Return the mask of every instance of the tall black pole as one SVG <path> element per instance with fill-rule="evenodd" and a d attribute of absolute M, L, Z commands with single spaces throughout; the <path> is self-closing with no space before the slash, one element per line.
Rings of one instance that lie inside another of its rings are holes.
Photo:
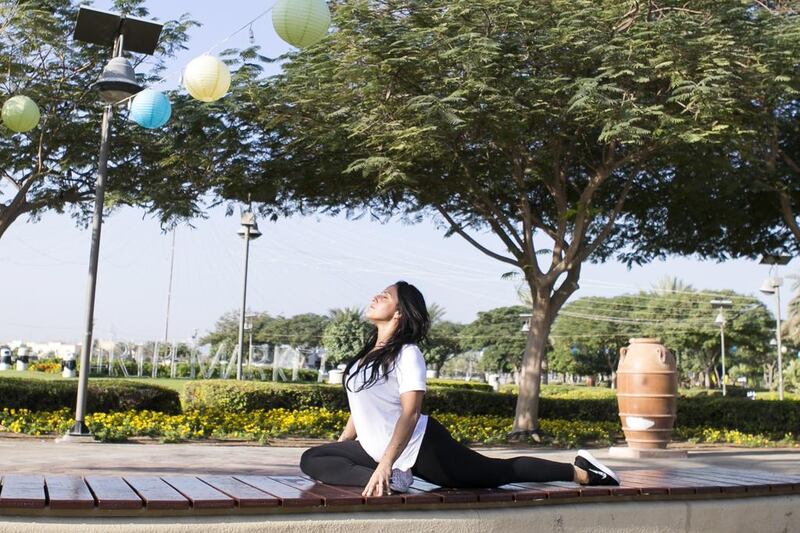
<path fill-rule="evenodd" d="M 237 380 L 242 380 L 243 346 L 246 305 L 248 268 L 249 254 L 249 246 L 251 226 L 245 224 L 244 245 L 245 247 L 244 262 L 243 289 L 242 294 L 242 303 L 239 327 L 238 346 L 237 375 Z"/>
<path fill-rule="evenodd" d="M 98 172 L 95 188 L 95 200 L 93 218 L 88 281 L 87 281 L 85 321 L 86 329 L 81 351 L 79 373 L 78 390 L 74 425 L 68 434 L 76 436 L 87 436 L 91 434 L 85 422 L 88 382 L 93 339 L 93 323 L 99 256 L 99 252 L 103 215 L 105 188 L 107 177 L 110 143 L 111 121 L 113 114 L 112 104 L 108 104 L 104 107 L 102 120 L 100 151 L 98 165 Z M 115 40 L 113 58 L 122 54 L 122 39 L 121 35 Z"/>

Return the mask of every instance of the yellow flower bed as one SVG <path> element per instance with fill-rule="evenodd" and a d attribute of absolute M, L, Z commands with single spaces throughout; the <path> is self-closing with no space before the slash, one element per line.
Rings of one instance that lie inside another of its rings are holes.
<path fill-rule="evenodd" d="M 272 438 L 299 437 L 334 439 L 341 433 L 349 415 L 347 411 L 332 411 L 322 408 L 309 408 L 301 410 L 275 409 L 243 412 L 200 411 L 196 410 L 174 415 L 151 411 L 130 411 L 92 414 L 87 416 L 86 423 L 97 438 L 104 441 L 122 441 L 134 436 L 147 436 L 170 442 L 210 438 L 227 439 L 239 439 L 262 442 Z M 619 423 L 557 420 L 545 420 L 539 420 L 543 443 L 563 447 L 575 447 L 588 442 L 599 445 L 609 445 L 621 437 Z M 451 414 L 435 414 L 436 418 L 462 443 L 496 444 L 505 442 L 513 421 L 511 417 L 489 416 L 466 416 Z M 36 435 L 65 433 L 72 425 L 72 412 L 69 408 L 50 412 L 34 412 L 24 409 L 5 409 L 0 410 L 0 430 Z M 796 441 L 788 434 L 781 440 L 771 439 L 767 436 L 746 434 L 738 431 L 706 428 L 677 428 L 674 438 L 691 442 L 724 443 L 745 446 L 797 445 Z"/>

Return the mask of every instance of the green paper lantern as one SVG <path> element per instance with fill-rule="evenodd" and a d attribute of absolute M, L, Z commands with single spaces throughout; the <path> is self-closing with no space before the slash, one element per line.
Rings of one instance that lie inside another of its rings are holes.
<path fill-rule="evenodd" d="M 183 76 L 184 85 L 191 96 L 196 99 L 205 102 L 213 102 L 223 97 L 229 89 L 231 81 L 230 71 L 227 65 L 216 57 L 209 55 L 204 55 L 194 59 L 186 66 Z"/>
<path fill-rule="evenodd" d="M 272 11 L 273 26 L 280 37 L 289 44 L 299 48 L 311 46 L 325 37 L 330 26 L 331 20 L 330 10 L 324 0 L 278 0 Z"/>
<path fill-rule="evenodd" d="M 34 101 L 28 97 L 23 95 L 17 95 L 6 101 L 2 108 L 2 120 L 6 127 L 15 132 L 26 132 L 32 130 L 38 125 L 40 118 L 40 112 L 38 107 Z"/>

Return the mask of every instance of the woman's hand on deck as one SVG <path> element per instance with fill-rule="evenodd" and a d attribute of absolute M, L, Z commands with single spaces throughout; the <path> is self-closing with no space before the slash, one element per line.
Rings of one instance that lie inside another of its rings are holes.
<path fill-rule="evenodd" d="M 391 465 L 381 462 L 378 465 L 362 493 L 362 496 L 368 497 L 373 496 L 381 496 L 385 494 L 390 494 L 389 486 L 391 473 Z"/>

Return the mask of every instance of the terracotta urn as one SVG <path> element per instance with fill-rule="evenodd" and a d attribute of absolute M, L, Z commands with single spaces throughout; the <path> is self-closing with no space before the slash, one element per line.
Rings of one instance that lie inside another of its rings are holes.
<path fill-rule="evenodd" d="M 617 376 L 617 394 L 619 413 L 626 440 L 630 448 L 639 449 L 665 449 L 670 439 L 676 416 L 678 380 L 675 357 L 657 338 L 634 338 L 629 341 L 629 346 L 621 348 Z"/>

